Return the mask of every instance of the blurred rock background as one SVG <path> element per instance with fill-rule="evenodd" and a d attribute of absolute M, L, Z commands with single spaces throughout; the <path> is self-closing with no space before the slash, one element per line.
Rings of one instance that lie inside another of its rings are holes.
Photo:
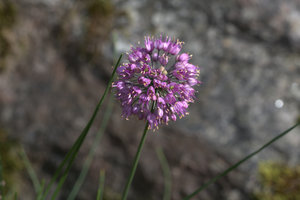
<path fill-rule="evenodd" d="M 295 123 L 300 114 L 300 2 L 296 0 L 206 0 L 199 1 L 161 0 L 0 0 L 0 146 L 7 191 L 17 191 L 21 199 L 34 199 L 35 194 L 30 180 L 16 152 L 22 145 L 39 177 L 49 180 L 71 146 L 87 122 L 99 98 L 103 92 L 112 70 L 113 60 L 143 39 L 144 35 L 154 35 L 165 34 L 185 41 L 184 50 L 193 53 L 192 63 L 201 66 L 201 79 L 203 83 L 198 89 L 197 100 L 190 108 L 190 115 L 155 132 L 149 132 L 138 169 L 128 199 L 162 199 L 164 188 L 163 172 L 155 151 L 156 147 L 162 147 L 170 166 L 172 178 L 172 199 L 180 199 L 192 192 L 202 184 Z M 77 199 L 95 199 L 98 185 L 100 168 L 106 170 L 105 200 L 118 199 L 125 183 L 145 122 L 121 119 L 119 104 L 115 103 L 112 117 L 100 143 L 87 178 L 79 194 Z M 292 167 L 300 165 L 300 128 L 297 129 L 200 194 L 195 199 L 219 199 L 242 200 L 261 198 L 262 195 L 255 195 L 262 187 L 259 180 L 258 163 L 267 160 L 286 164 Z M 101 112 L 85 142 L 59 198 L 66 199 L 80 171 L 101 122 L 103 112 Z"/>

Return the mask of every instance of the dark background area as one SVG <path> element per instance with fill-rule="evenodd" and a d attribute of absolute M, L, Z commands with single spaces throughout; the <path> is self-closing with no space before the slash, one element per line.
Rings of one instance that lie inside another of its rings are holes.
<path fill-rule="evenodd" d="M 200 66 L 202 86 L 198 87 L 197 99 L 189 109 L 190 114 L 185 118 L 161 127 L 158 131 L 148 133 L 147 140 L 128 199 L 162 199 L 164 184 L 163 172 L 155 151 L 158 146 L 162 148 L 169 163 L 172 177 L 172 199 L 179 199 L 192 192 L 202 184 L 295 123 L 300 114 L 300 0 L 172 0 L 84 0 L 0 0 L 0 148 L 3 162 L 6 166 L 7 190 L 17 190 L 21 199 L 34 199 L 34 192 L 31 181 L 15 151 L 23 146 L 39 178 L 49 180 L 60 163 L 86 124 L 106 86 L 112 70 L 113 62 L 120 54 L 129 50 L 131 45 L 135 45 L 147 35 L 165 34 L 185 41 L 184 50 L 193 54 L 192 63 Z M 123 189 L 145 122 L 134 119 L 127 121 L 121 118 L 121 107 L 115 101 L 112 116 L 103 135 L 90 170 L 77 199 L 96 199 L 100 169 L 106 169 L 105 199 L 117 199 Z M 252 199 L 261 186 L 258 177 L 258 165 L 263 161 L 270 160 L 292 166 L 300 165 L 300 133 L 298 128 L 254 158 L 198 195 L 195 199 L 218 199 L 241 200 Z M 60 199 L 66 199 L 78 175 L 99 127 L 105 109 L 102 109 L 81 150 L 61 193 Z"/>

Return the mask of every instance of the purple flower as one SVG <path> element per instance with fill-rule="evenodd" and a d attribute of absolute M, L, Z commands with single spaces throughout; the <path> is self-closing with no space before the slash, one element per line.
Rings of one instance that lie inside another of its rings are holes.
<path fill-rule="evenodd" d="M 179 62 L 188 62 L 190 58 L 190 55 L 186 54 L 188 53 L 184 53 L 179 55 L 176 57 L 176 60 Z"/>
<path fill-rule="evenodd" d="M 177 116 L 180 118 L 188 114 L 187 109 L 189 105 L 195 99 L 195 91 L 192 87 L 201 83 L 198 79 L 200 72 L 199 67 L 189 63 L 191 56 L 186 53 L 179 54 L 182 48 L 182 42 L 172 40 L 168 37 L 152 38 L 147 36 L 144 42 L 145 47 L 133 47 L 128 55 L 128 63 L 124 63 L 117 69 L 118 79 L 113 85 L 116 91 L 116 97 L 121 103 L 123 109 L 122 116 L 127 119 L 130 115 L 135 115 L 140 119 L 147 120 L 151 129 L 157 128 L 159 124 L 167 124 L 171 120 L 176 121 Z"/>

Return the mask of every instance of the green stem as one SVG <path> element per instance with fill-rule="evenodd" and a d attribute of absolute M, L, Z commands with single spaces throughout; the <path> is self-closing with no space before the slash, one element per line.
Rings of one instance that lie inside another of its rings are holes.
<path fill-rule="evenodd" d="M 168 163 L 168 162 L 162 149 L 163 148 L 157 148 L 156 151 L 158 157 L 161 165 L 162 167 L 163 172 L 164 176 L 164 191 L 163 200 L 170 200 L 171 198 L 171 197 L 172 179 L 170 169 Z"/>
<path fill-rule="evenodd" d="M 23 160 L 25 167 L 32 181 L 36 194 L 38 194 L 38 190 L 39 191 L 41 186 L 38 178 L 29 160 L 29 158 L 28 158 L 24 149 L 24 147 L 22 147 L 20 151 L 20 155 L 22 160 Z"/>
<path fill-rule="evenodd" d="M 128 192 L 130 187 L 135 174 L 135 172 L 137 167 L 141 152 L 143 145 L 144 145 L 149 124 L 147 120 L 143 134 L 138 147 L 137 152 L 135 156 L 133 165 L 127 183 L 123 192 L 122 199 L 122 200 L 126 200 L 127 198 Z"/>
<path fill-rule="evenodd" d="M 113 105 L 114 100 L 113 102 L 114 95 L 111 95 L 109 99 L 108 105 L 106 110 L 104 114 L 103 120 L 95 138 L 91 148 L 87 157 L 83 165 L 83 167 L 79 176 L 67 200 L 74 200 L 78 193 L 85 179 L 90 168 L 90 166 L 92 162 L 96 151 L 104 131 L 106 128 L 109 120 L 112 113 Z"/>
<path fill-rule="evenodd" d="M 63 174 L 55 191 L 51 199 L 55 199 L 67 176 L 73 162 L 85 138 L 97 114 L 103 102 L 103 101 L 107 94 L 110 88 L 117 68 L 121 60 L 122 56 L 122 54 L 121 54 L 115 66 L 108 84 L 98 104 L 97 105 L 91 118 L 86 126 L 71 148 L 71 149 L 67 154 L 65 158 L 61 164 L 59 166 L 49 184 L 46 188 L 46 190 L 42 197 L 42 199 L 46 199 L 47 195 L 49 192 L 54 182 L 62 171 L 66 164 L 68 166 L 67 167 Z"/>
<path fill-rule="evenodd" d="M 45 181 L 43 178 L 41 185 L 37 194 L 37 198 L 35 199 L 40 200 L 41 200 L 43 192 L 45 185 Z"/>
<path fill-rule="evenodd" d="M 300 123 L 299 122 L 293 126 L 280 134 L 265 144 L 257 150 L 247 156 L 232 166 L 227 169 L 223 172 L 218 175 L 203 185 L 192 193 L 183 199 L 184 200 L 188 200 L 190 199 L 212 184 L 216 182 L 217 180 L 226 175 L 233 170 L 252 157 L 257 154 L 264 149 L 282 137 L 292 130 L 297 127 Z"/>
<path fill-rule="evenodd" d="M 105 175 L 105 170 L 101 170 L 100 173 L 99 186 L 97 194 L 97 200 L 102 200 L 104 195 L 104 191 Z"/>

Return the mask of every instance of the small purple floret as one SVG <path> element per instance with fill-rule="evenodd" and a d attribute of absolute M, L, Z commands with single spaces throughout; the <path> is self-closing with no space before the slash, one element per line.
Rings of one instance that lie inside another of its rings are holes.
<path fill-rule="evenodd" d="M 145 47 L 133 47 L 128 55 L 128 63 L 124 63 L 117 69 L 118 79 L 113 85 L 116 90 L 116 96 L 121 103 L 123 109 L 122 116 L 126 118 L 132 115 L 136 115 L 139 119 L 147 120 L 151 129 L 157 128 L 159 124 L 167 124 L 171 120 L 176 121 L 177 117 L 181 118 L 187 114 L 187 109 L 190 103 L 194 101 L 195 93 L 193 86 L 201 84 L 198 78 L 200 72 L 199 67 L 189 63 L 191 56 L 186 53 L 179 54 L 182 48 L 182 42 L 172 40 L 168 37 L 163 38 L 161 35 L 160 38 L 145 37 L 144 43 Z"/>

